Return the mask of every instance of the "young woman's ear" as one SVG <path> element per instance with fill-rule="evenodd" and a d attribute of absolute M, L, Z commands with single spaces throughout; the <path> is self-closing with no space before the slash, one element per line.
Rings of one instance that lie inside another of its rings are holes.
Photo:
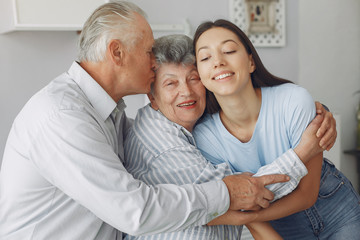
<path fill-rule="evenodd" d="M 147 95 L 150 101 L 151 105 L 152 108 L 156 110 L 160 109 L 159 108 L 154 97 L 153 97 L 152 93 L 148 93 Z"/>
<path fill-rule="evenodd" d="M 123 44 L 118 40 L 116 39 L 114 39 L 109 42 L 107 52 L 108 57 L 111 59 L 114 64 L 118 65 L 122 65 L 124 61 L 124 57 L 125 53 Z"/>
<path fill-rule="evenodd" d="M 250 64 L 249 65 L 249 69 L 250 73 L 253 73 L 255 70 L 256 69 L 255 62 L 254 62 L 252 54 L 250 54 L 249 57 Z"/>

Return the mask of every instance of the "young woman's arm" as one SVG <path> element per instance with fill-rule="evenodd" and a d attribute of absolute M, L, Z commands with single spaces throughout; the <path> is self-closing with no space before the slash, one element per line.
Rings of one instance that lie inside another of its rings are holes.
<path fill-rule="evenodd" d="M 306 209 L 312 206 L 316 202 L 318 195 L 320 184 L 321 172 L 323 160 L 323 153 L 321 152 L 313 157 L 305 164 L 308 170 L 308 175 L 302 178 L 297 188 L 293 192 L 272 204 L 269 208 L 260 210 L 257 221 L 268 221 L 284 217 Z M 313 118 L 314 111 L 315 109 L 313 99 L 307 90 L 298 86 L 288 85 L 283 87 L 288 91 L 283 91 L 285 97 L 288 101 L 283 105 L 285 113 L 284 116 L 284 121 L 288 134 L 288 140 L 291 146 L 297 146 L 299 143 L 304 132 L 304 125 L 308 124 L 310 118 Z"/>
<path fill-rule="evenodd" d="M 255 240 L 281 240 L 283 239 L 274 229 L 268 222 L 254 222 L 246 225 L 246 226 L 249 230 Z"/>
<path fill-rule="evenodd" d="M 229 211 L 208 223 L 208 225 L 221 225 L 225 224 L 230 225 L 242 225 L 254 222 L 264 222 L 284 217 L 306 209 L 312 206 L 316 202 L 318 195 L 320 184 L 321 171 L 323 158 L 323 154 L 320 153 L 305 165 L 308 167 L 308 175 L 301 180 L 298 186 L 293 192 L 273 203 L 268 208 L 257 211 L 242 212 L 240 211 Z"/>
<path fill-rule="evenodd" d="M 257 214 L 256 212 L 249 212 L 233 211 L 229 210 L 228 212 L 221 216 L 215 219 L 208 223 L 208 225 L 242 225 L 246 224 L 246 226 L 249 230 L 255 240 L 281 240 L 281 237 L 273 228 L 268 222 L 251 222 L 256 218 Z"/>
<path fill-rule="evenodd" d="M 320 184 L 321 171 L 323 159 L 323 155 L 324 154 L 320 153 L 310 161 L 306 165 L 308 169 L 308 175 L 303 178 L 300 182 L 298 186 L 292 193 L 273 203 L 272 203 L 270 207 L 259 211 L 256 217 L 256 221 L 268 221 L 284 217 L 306 209 L 312 206 L 316 202 L 318 195 Z"/>

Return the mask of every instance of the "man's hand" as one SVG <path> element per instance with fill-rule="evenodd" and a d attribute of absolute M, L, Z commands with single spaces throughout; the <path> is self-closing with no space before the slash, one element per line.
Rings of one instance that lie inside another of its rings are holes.
<path fill-rule="evenodd" d="M 272 192 L 265 188 L 266 185 L 282 182 L 286 182 L 290 179 L 287 175 L 279 174 L 266 175 L 258 177 L 253 177 L 247 174 L 239 174 L 237 175 L 231 175 L 224 178 L 223 180 L 227 187 L 229 192 L 230 200 L 230 205 L 229 209 L 234 210 L 257 210 L 261 208 L 267 208 L 269 205 L 271 200 L 273 200 L 274 196 Z"/>

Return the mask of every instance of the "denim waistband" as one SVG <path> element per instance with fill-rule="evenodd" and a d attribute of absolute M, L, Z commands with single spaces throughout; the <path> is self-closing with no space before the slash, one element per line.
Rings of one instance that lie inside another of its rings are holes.
<path fill-rule="evenodd" d="M 338 169 L 336 168 L 335 164 L 330 161 L 329 159 L 325 158 L 323 158 L 323 161 L 321 174 L 321 178 L 322 180 L 325 176 L 326 178 L 326 173 L 333 172 L 333 174 L 339 175 L 340 173 Z"/>

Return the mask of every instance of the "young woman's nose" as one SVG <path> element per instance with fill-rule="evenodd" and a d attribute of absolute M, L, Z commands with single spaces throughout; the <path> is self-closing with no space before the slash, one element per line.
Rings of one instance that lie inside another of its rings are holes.
<path fill-rule="evenodd" d="M 213 64 L 214 68 L 216 68 L 220 66 L 224 65 L 224 60 L 221 54 L 217 53 L 219 54 L 214 54 L 213 59 Z"/>

